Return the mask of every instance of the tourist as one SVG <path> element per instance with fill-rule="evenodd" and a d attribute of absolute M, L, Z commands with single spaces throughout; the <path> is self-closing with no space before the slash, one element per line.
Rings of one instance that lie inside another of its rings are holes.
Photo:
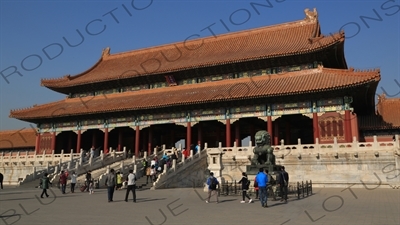
<path fill-rule="evenodd" d="M 155 182 L 157 178 L 156 175 L 156 170 L 155 165 L 153 165 L 151 166 L 151 170 L 150 174 L 152 177 L 152 181 Z"/>
<path fill-rule="evenodd" d="M 94 182 L 92 179 L 89 184 L 89 194 L 93 194 L 94 193 L 94 189 L 93 191 L 94 187 Z"/>
<path fill-rule="evenodd" d="M 71 177 L 71 193 L 74 193 L 75 187 L 77 180 L 77 176 L 75 172 L 73 170 Z"/>
<path fill-rule="evenodd" d="M 256 181 L 258 185 L 259 191 L 259 196 L 262 208 L 263 207 L 268 207 L 267 204 L 268 193 L 267 190 L 268 176 L 264 173 L 263 168 L 260 168 L 258 173 L 256 176 Z"/>
<path fill-rule="evenodd" d="M 136 185 L 136 176 L 133 172 L 133 170 L 129 170 L 129 174 L 127 180 L 128 184 L 125 197 L 125 202 L 128 202 L 129 192 L 132 191 L 133 195 L 133 202 L 136 202 L 136 191 L 135 193 Z"/>
<path fill-rule="evenodd" d="M 200 153 L 200 146 L 198 143 L 195 147 L 195 153 L 194 154 L 198 153 L 199 151 Z"/>
<path fill-rule="evenodd" d="M 59 183 L 61 188 L 62 194 L 66 194 L 66 188 L 67 178 L 64 172 L 65 171 L 61 171 L 61 174 L 59 179 Z"/>
<path fill-rule="evenodd" d="M 278 176 L 278 185 L 280 189 L 280 191 L 282 195 L 281 202 L 285 201 L 286 204 L 287 202 L 288 187 L 289 181 L 289 176 L 287 172 L 285 171 L 285 167 L 283 166 L 282 165 L 281 170 Z"/>
<path fill-rule="evenodd" d="M 86 191 L 89 192 L 89 185 L 92 179 L 91 172 L 91 170 L 89 170 L 86 174 Z"/>
<path fill-rule="evenodd" d="M 214 176 L 213 172 L 210 172 L 210 176 L 207 180 L 208 190 L 208 197 L 206 203 L 209 203 L 210 201 L 211 196 L 214 195 L 216 196 L 216 203 L 219 203 L 217 190 L 217 186 L 219 185 L 218 179 L 214 177 Z"/>
<path fill-rule="evenodd" d="M 95 155 L 95 151 L 94 147 L 92 147 L 90 153 L 90 158 L 94 159 Z"/>
<path fill-rule="evenodd" d="M 256 195 L 255 199 L 259 199 L 259 191 L 258 184 L 256 180 L 256 177 L 254 180 L 254 184 L 253 187 L 254 185 L 254 190 Z"/>
<path fill-rule="evenodd" d="M 107 187 L 108 198 L 108 202 L 113 202 L 113 197 L 116 180 L 115 177 L 114 169 L 111 169 L 109 173 L 107 174 L 105 182 L 105 186 Z"/>
<path fill-rule="evenodd" d="M 268 177 L 267 192 L 269 197 L 270 193 L 271 194 L 273 198 L 274 201 L 276 201 L 276 197 L 272 187 L 273 181 L 274 181 L 272 177 L 269 173 L 268 169 L 265 169 L 265 173 Z"/>
<path fill-rule="evenodd" d="M 250 184 L 250 180 L 248 178 L 246 173 L 244 172 L 243 171 L 242 176 L 241 180 L 237 183 L 242 184 L 242 199 L 241 203 L 245 203 L 245 198 L 246 196 L 249 200 L 249 204 L 250 203 L 253 201 L 249 196 L 247 193 L 247 192 L 249 189 Z"/>
<path fill-rule="evenodd" d="M 142 161 L 143 170 L 143 174 L 145 174 L 147 169 L 149 166 L 148 167 L 148 162 L 144 157 Z"/>
<path fill-rule="evenodd" d="M 2 173 L 0 173 L 0 186 L 2 190 L 3 188 L 3 181 L 4 177 Z"/>
<path fill-rule="evenodd" d="M 43 190 L 42 189 L 41 199 L 45 193 L 46 197 L 50 197 L 49 196 L 47 192 L 48 187 L 49 189 L 49 184 L 51 184 L 51 183 L 48 177 L 48 173 L 44 173 L 43 179 L 42 177 L 40 184 L 42 185 L 40 185 Z"/>
<path fill-rule="evenodd" d="M 151 171 L 152 170 L 151 167 L 147 166 L 145 173 L 146 175 L 146 184 L 148 184 L 150 178 L 150 181 L 152 181 L 152 177 L 150 176 L 152 176 Z"/>
<path fill-rule="evenodd" d="M 122 175 L 120 171 L 119 170 L 116 174 L 116 190 L 121 190 L 123 181 L 123 179 Z"/>

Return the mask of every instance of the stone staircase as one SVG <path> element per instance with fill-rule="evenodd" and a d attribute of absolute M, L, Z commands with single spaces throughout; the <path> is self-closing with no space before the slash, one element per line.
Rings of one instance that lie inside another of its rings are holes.
<path fill-rule="evenodd" d="M 160 159 L 164 153 L 165 149 L 164 147 L 161 151 L 155 153 L 149 156 L 146 155 L 142 158 L 137 159 L 134 157 L 130 159 L 126 159 L 119 162 L 116 162 L 105 167 L 100 168 L 96 170 L 91 170 L 92 177 L 94 180 L 99 182 L 100 188 L 104 187 L 105 182 L 105 178 L 108 172 L 113 168 L 116 172 L 119 171 L 123 174 L 123 178 L 125 179 L 129 173 L 129 170 L 132 169 L 136 175 L 140 185 L 145 186 L 143 184 L 147 182 L 141 183 L 143 177 L 145 182 L 146 180 L 145 172 L 143 169 L 142 161 L 144 158 L 148 161 L 156 156 Z M 84 173 L 80 173 L 76 181 L 83 184 L 85 181 L 87 169 Z"/>
<path fill-rule="evenodd" d="M 164 168 L 163 173 L 159 175 L 156 181 L 152 184 L 151 190 L 170 188 L 198 187 L 203 187 L 207 176 L 208 178 L 207 166 L 208 168 L 207 157 L 207 145 L 205 148 L 200 151 L 196 154 L 191 153 L 190 157 L 186 159 L 182 158 L 182 162 L 176 163 L 175 159 L 171 168 L 167 168 L 165 164 Z"/>

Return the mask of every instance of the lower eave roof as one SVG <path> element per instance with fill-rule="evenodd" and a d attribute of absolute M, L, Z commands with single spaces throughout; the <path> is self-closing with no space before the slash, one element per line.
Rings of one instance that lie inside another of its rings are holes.
<path fill-rule="evenodd" d="M 0 131 L 0 149 L 6 149 L 25 148 L 30 148 L 35 147 L 36 137 L 36 132 L 34 129 L 28 128 L 24 128 L 26 129 L 14 130 L 10 130 Z"/>
<path fill-rule="evenodd" d="M 373 82 L 378 82 L 380 79 L 380 70 L 360 71 L 337 69 L 331 69 L 320 67 L 315 69 L 292 72 L 281 74 L 266 75 L 249 78 L 234 79 L 200 83 L 187 85 L 181 85 L 170 87 L 112 94 L 106 95 L 92 96 L 81 98 L 67 98 L 63 100 L 47 104 L 40 105 L 25 109 L 11 111 L 10 117 L 25 120 L 30 120 L 84 115 L 125 111 L 150 109 L 184 105 L 189 105 L 238 100 L 302 94 L 321 92 L 360 86 Z"/>

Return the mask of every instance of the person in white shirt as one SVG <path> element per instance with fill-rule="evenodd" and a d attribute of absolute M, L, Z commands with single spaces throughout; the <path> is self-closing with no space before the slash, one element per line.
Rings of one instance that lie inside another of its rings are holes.
<path fill-rule="evenodd" d="M 125 199 L 125 201 L 128 202 L 129 192 L 132 191 L 133 195 L 133 202 L 136 202 L 136 195 L 135 191 L 136 187 L 136 176 L 133 172 L 133 170 L 129 170 L 129 174 L 127 178 L 127 183 L 128 181 L 126 194 Z"/>
<path fill-rule="evenodd" d="M 77 176 L 75 172 L 72 172 L 71 179 L 71 193 L 74 193 L 75 186 L 77 181 Z"/>

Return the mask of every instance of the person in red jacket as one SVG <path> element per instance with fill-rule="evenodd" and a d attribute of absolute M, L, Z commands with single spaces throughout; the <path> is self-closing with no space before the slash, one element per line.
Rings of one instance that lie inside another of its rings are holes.
<path fill-rule="evenodd" d="M 66 190 L 67 177 L 65 173 L 63 172 L 65 171 L 61 171 L 61 173 L 59 181 L 62 193 L 65 194 L 67 193 L 65 192 Z"/>

